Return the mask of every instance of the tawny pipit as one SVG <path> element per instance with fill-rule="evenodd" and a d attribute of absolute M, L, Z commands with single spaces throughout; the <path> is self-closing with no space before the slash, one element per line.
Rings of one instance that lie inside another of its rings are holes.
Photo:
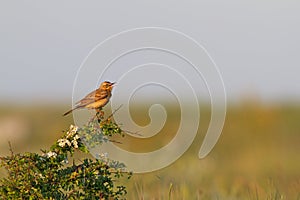
<path fill-rule="evenodd" d="M 77 109 L 83 108 L 94 109 L 100 109 L 106 105 L 109 101 L 111 96 L 112 96 L 111 92 L 115 83 L 112 83 L 108 81 L 104 81 L 100 86 L 99 88 L 85 96 L 84 98 L 77 102 L 74 108 L 70 110 L 63 114 L 63 116 L 65 116 Z"/>

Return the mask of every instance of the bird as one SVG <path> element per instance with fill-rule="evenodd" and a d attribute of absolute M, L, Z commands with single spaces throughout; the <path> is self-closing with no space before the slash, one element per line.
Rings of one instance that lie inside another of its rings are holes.
<path fill-rule="evenodd" d="M 105 82 L 102 82 L 98 89 L 95 90 L 88 94 L 82 99 L 77 102 L 76 101 L 75 107 L 71 109 L 62 115 L 64 116 L 68 115 L 68 114 L 77 109 L 85 108 L 90 109 L 102 109 L 109 101 L 112 95 L 112 90 L 115 83 L 115 82 L 112 83 L 108 81 L 103 81 Z"/>

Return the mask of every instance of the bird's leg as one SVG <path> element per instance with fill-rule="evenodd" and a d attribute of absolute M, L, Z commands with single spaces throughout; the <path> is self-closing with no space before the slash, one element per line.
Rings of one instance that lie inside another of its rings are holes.
<path fill-rule="evenodd" d="M 104 110 L 103 112 L 102 108 L 97 108 L 96 111 L 96 115 L 98 119 L 98 122 L 99 124 L 104 117 Z"/>

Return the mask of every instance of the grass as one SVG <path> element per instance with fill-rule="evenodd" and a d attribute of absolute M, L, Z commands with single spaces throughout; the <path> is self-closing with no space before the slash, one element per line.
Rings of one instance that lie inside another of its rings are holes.
<path fill-rule="evenodd" d="M 275 200 L 284 199 L 300 199 L 300 122 L 300 107 L 296 105 L 267 106 L 256 104 L 246 103 L 228 107 L 225 125 L 221 137 L 214 149 L 206 158 L 199 160 L 197 154 L 209 122 L 210 117 L 209 110 L 201 108 L 201 120 L 198 134 L 192 145 L 181 158 L 166 168 L 154 172 L 143 174 L 136 174 L 128 181 L 123 181 L 129 192 L 126 198 L 139 200 L 146 199 L 246 199 L 252 200 L 263 199 Z M 12 139 L 13 147 L 18 151 L 36 151 L 51 144 L 59 137 L 60 131 L 66 129 L 72 121 L 71 117 L 60 117 L 65 108 L 47 106 L 46 108 L 32 107 L 16 109 L 8 107 L 0 109 L 0 129 L 1 144 L 0 149 L 1 155 L 6 154 L 8 150 L 1 124 L 8 118 L 13 119 L 17 118 L 27 124 L 27 131 L 24 137 Z M 137 145 L 132 145 L 129 137 L 123 141 L 125 148 L 138 152 L 154 149 L 164 145 L 174 137 L 180 119 L 176 108 L 168 107 L 169 117 L 165 127 L 156 137 L 147 142 L 135 141 Z M 140 124 L 146 124 L 150 121 L 144 107 L 137 107 L 132 113 L 134 119 Z"/>

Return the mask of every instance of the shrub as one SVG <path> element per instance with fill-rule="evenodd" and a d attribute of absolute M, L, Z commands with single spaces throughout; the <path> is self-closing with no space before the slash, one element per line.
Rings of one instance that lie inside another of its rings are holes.
<path fill-rule="evenodd" d="M 42 150 L 41 154 L 33 153 L 15 154 L 9 144 L 11 155 L 4 157 L 0 157 L 0 166 L 5 168 L 7 172 L 7 176 L 0 179 L 0 192 L 1 198 L 10 199 L 118 199 L 123 198 L 126 193 L 126 188 L 122 185 L 117 185 L 117 180 L 124 176 L 130 179 L 131 173 L 126 170 L 124 164 L 114 160 L 110 160 L 105 153 L 101 154 L 98 159 L 91 159 L 85 158 L 81 161 L 74 158 L 74 152 L 77 151 L 88 153 L 86 145 L 91 146 L 100 145 L 104 142 L 113 142 L 108 137 L 118 134 L 123 134 L 118 125 L 109 118 L 104 120 L 103 115 L 97 113 L 97 117 L 93 117 L 86 125 L 81 128 L 71 125 L 69 129 L 51 146 L 49 150 Z M 68 161 L 72 158 L 72 164 Z"/>

